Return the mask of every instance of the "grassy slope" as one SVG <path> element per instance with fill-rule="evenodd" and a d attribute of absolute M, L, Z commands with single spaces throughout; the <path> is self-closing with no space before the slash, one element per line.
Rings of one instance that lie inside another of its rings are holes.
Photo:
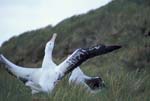
<path fill-rule="evenodd" d="M 41 29 L 25 33 L 17 37 L 12 37 L 9 41 L 4 43 L 0 50 L 6 56 L 14 62 L 20 65 L 35 67 L 40 66 L 42 60 L 44 47 L 45 44 L 51 35 L 55 32 L 59 34 L 56 42 L 56 46 L 54 52 L 55 62 L 61 61 L 66 55 L 70 53 L 74 50 L 79 47 L 86 47 L 94 45 L 98 43 L 113 44 L 120 44 L 124 47 L 116 52 L 93 59 L 86 63 L 82 66 L 84 71 L 88 74 L 92 76 L 97 75 L 101 75 L 104 79 L 108 87 L 108 88 L 103 90 L 99 93 L 95 94 L 90 94 L 81 87 L 77 87 L 69 86 L 66 78 L 60 83 L 56 89 L 54 94 L 50 95 L 46 95 L 40 94 L 32 97 L 28 88 L 24 87 L 22 83 L 8 75 L 7 73 L 2 70 L 0 72 L 0 100 L 15 101 L 21 99 L 25 100 L 29 100 L 33 99 L 37 100 L 41 98 L 45 99 L 58 100 L 84 100 L 89 101 L 93 100 L 112 101 L 116 100 L 123 101 L 131 100 L 132 101 L 139 101 L 143 100 L 147 101 L 149 100 L 150 92 L 148 89 L 150 89 L 150 74 L 149 76 L 150 68 L 150 42 L 149 38 L 150 30 L 150 4 L 149 0 L 115 0 L 108 5 L 103 7 L 96 10 L 93 10 L 86 14 L 71 17 L 63 21 L 57 25 L 53 27 L 49 26 Z M 35 50 L 33 53 L 33 48 Z M 138 71 L 141 70 L 141 72 Z"/>

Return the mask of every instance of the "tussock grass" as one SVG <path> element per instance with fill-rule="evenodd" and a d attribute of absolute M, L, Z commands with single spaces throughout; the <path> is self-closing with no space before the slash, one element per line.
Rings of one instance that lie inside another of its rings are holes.
<path fill-rule="evenodd" d="M 102 56 L 88 61 L 88 65 L 83 63 L 82 68 L 85 73 L 91 76 L 102 76 L 105 82 L 107 87 L 99 92 L 95 94 L 88 92 L 84 87 L 80 86 L 69 85 L 68 82 L 68 77 L 67 77 L 61 81 L 52 94 L 43 94 L 31 95 L 29 87 L 28 89 L 20 82 L 2 69 L 0 69 L 0 101 L 45 101 L 49 100 L 54 101 L 115 101 L 150 101 L 150 48 L 150 42 L 149 38 L 150 34 L 150 5 L 150 0 L 112 0 L 112 2 L 105 6 L 101 8 L 91 11 L 86 14 L 75 16 L 64 20 L 55 26 L 50 26 L 36 30 L 28 32 L 22 33 L 20 36 L 11 38 L 10 40 L 4 43 L 0 49 L 0 53 L 4 54 L 7 58 L 11 60 L 18 65 L 29 67 L 40 67 L 43 58 L 44 52 L 44 48 L 46 43 L 52 35 L 52 33 L 58 33 L 57 44 L 54 50 L 54 58 L 59 60 L 64 59 L 67 55 L 71 53 L 76 49 L 80 47 L 87 47 L 92 46 L 96 44 L 118 44 L 122 45 L 122 49 L 111 54 Z"/>
<path fill-rule="evenodd" d="M 0 101 L 49 101 L 149 101 L 150 99 L 150 76 L 146 71 L 138 72 L 140 71 L 135 71 L 129 72 L 121 68 L 117 70 L 113 69 L 113 67 L 106 67 L 96 68 L 91 66 L 87 67 L 84 66 L 83 68 L 86 74 L 89 73 L 90 68 L 91 70 L 91 75 L 94 75 L 94 71 L 100 71 L 101 75 L 103 78 L 106 84 L 106 88 L 104 88 L 100 91 L 97 93 L 91 93 L 84 88 L 83 86 L 69 85 L 68 82 L 68 76 L 61 81 L 56 87 L 54 91 L 50 94 L 42 94 L 42 93 L 34 95 L 31 95 L 30 90 L 30 89 L 26 87 L 20 82 L 18 80 L 11 76 L 2 69 L 0 71 L 1 75 L 0 76 Z"/>

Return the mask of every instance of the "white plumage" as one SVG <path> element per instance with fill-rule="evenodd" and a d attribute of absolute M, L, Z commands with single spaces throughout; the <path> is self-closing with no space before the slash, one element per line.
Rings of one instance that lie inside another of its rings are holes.
<path fill-rule="evenodd" d="M 51 91 L 52 91 L 55 86 L 55 84 L 57 81 L 57 79 L 59 75 L 57 71 L 56 70 L 56 64 L 53 62 L 52 57 L 52 51 L 54 47 L 54 43 L 57 35 L 55 33 L 52 38 L 49 42 L 47 42 L 45 49 L 45 53 L 41 68 L 29 68 L 18 66 L 14 64 L 8 60 L 2 55 L 0 55 L 0 61 L 4 63 L 5 63 L 7 70 L 10 72 L 25 83 L 25 85 L 31 88 L 32 92 L 32 94 L 34 94 L 40 92 L 47 92 L 47 93 Z"/>
<path fill-rule="evenodd" d="M 55 64 L 52 59 L 52 53 L 54 46 L 55 41 L 57 34 L 53 34 L 53 35 L 52 39 L 48 42 L 47 43 L 45 49 L 45 53 L 42 64 L 41 68 L 29 68 L 18 66 L 14 64 L 7 59 L 2 55 L 0 55 L 0 62 L 6 65 L 6 69 L 12 74 L 25 83 L 25 85 L 31 88 L 33 94 L 40 92 L 44 92 L 48 93 L 52 92 L 55 86 L 64 76 L 70 72 L 72 72 L 72 73 L 69 79 L 69 82 L 74 82 L 77 84 L 83 84 L 90 88 L 92 90 L 98 89 L 104 86 L 104 84 L 103 80 L 99 77 L 89 77 L 84 74 L 80 69 L 78 66 L 82 64 L 85 61 L 90 58 L 107 53 L 120 48 L 121 47 L 116 45 L 108 46 L 102 45 L 98 45 L 94 47 L 85 49 L 82 48 L 78 49 L 74 52 L 65 60 L 60 64 L 58 65 Z"/>
<path fill-rule="evenodd" d="M 92 77 L 88 76 L 85 74 L 83 72 L 80 68 L 81 67 L 78 67 L 73 70 L 69 79 L 69 84 L 72 84 L 73 83 L 77 85 L 82 85 L 88 88 L 89 91 L 93 92 L 101 90 L 102 87 L 105 87 L 104 81 L 99 77 Z"/>

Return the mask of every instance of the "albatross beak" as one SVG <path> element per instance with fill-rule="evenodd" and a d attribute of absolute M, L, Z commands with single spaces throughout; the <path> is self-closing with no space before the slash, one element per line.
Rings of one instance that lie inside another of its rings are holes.
<path fill-rule="evenodd" d="M 57 33 L 54 33 L 50 41 L 54 42 L 57 36 Z"/>

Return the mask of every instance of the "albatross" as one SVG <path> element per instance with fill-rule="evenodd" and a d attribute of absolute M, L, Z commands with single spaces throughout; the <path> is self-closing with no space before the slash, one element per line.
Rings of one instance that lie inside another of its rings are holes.
<path fill-rule="evenodd" d="M 53 34 L 52 38 L 46 44 L 45 49 L 45 53 L 42 64 L 41 68 L 32 68 L 19 66 L 15 64 L 10 61 L 5 57 L 1 54 L 0 55 L 0 62 L 4 64 L 6 70 L 17 78 L 21 80 L 25 85 L 26 86 L 30 87 L 32 91 L 32 95 L 33 94 L 41 92 L 47 93 L 51 93 L 60 80 L 62 80 L 68 73 L 72 72 L 72 75 L 77 73 L 73 73 L 76 71 L 79 73 L 79 67 L 82 63 L 91 58 L 104 54 L 111 52 L 120 48 L 122 47 L 119 45 L 108 45 L 108 46 L 100 44 L 89 48 L 81 48 L 77 49 L 61 63 L 58 65 L 55 64 L 52 59 L 52 51 L 54 47 L 54 44 L 57 34 Z M 84 83 L 85 81 L 88 85 L 88 86 L 92 85 L 91 82 L 92 81 L 97 82 L 98 80 L 98 84 L 103 85 L 105 85 L 104 84 L 101 79 L 102 78 L 96 77 L 92 78 L 87 76 L 88 77 L 84 77 Z M 74 69 L 75 71 L 73 71 Z M 95 89 L 94 87 L 93 89 Z M 71 78 L 70 79 L 71 81 Z"/>
<path fill-rule="evenodd" d="M 83 73 L 83 72 L 80 68 L 79 66 L 73 70 L 69 79 L 69 84 L 73 84 L 72 83 L 76 85 L 82 85 L 86 87 L 87 88 L 89 89 L 86 89 L 92 93 L 95 93 L 99 91 L 104 87 L 105 87 L 105 84 L 101 77 L 98 76 L 94 77 L 87 76 L 87 75 Z"/>

